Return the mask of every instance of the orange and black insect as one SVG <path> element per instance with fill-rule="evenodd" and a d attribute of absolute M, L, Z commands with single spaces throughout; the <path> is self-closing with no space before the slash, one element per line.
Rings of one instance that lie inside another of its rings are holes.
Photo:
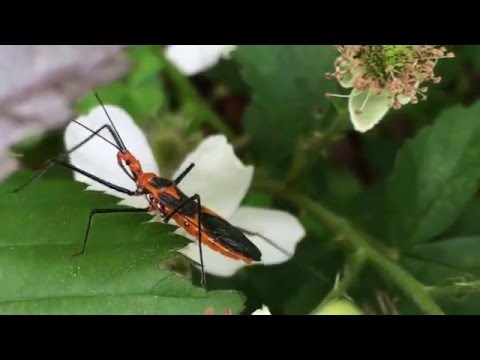
<path fill-rule="evenodd" d="M 229 258 L 244 262 L 249 265 L 256 261 L 260 261 L 262 257 L 260 250 L 247 238 L 245 234 L 262 236 L 260 234 L 252 233 L 234 226 L 213 211 L 201 205 L 201 199 L 199 193 L 189 197 L 181 191 L 178 186 L 183 179 L 194 167 L 193 163 L 176 178 L 172 180 L 159 177 L 153 173 L 144 173 L 141 164 L 136 158 L 125 146 L 100 98 L 95 94 L 109 121 L 109 124 L 105 124 L 95 131 L 74 120 L 77 124 L 92 132 L 89 136 L 62 155 L 65 156 L 73 152 L 96 136 L 101 138 L 117 148 L 117 161 L 121 169 L 136 183 L 136 190 L 133 191 L 100 178 L 58 158 L 50 160 L 41 171 L 15 191 L 18 191 L 46 172 L 49 167 L 55 164 L 76 171 L 109 188 L 131 196 L 145 196 L 149 204 L 147 208 L 142 209 L 134 208 L 127 209 L 123 208 L 95 209 L 91 211 L 86 230 L 82 250 L 78 255 L 84 254 L 93 217 L 98 214 L 127 213 L 141 213 L 154 212 L 159 214 L 165 223 L 172 219 L 189 234 L 197 237 L 199 246 L 202 274 L 201 283 L 205 287 L 205 278 L 202 248 L 203 244 Z M 114 142 L 103 137 L 100 132 L 106 129 L 112 135 Z"/>

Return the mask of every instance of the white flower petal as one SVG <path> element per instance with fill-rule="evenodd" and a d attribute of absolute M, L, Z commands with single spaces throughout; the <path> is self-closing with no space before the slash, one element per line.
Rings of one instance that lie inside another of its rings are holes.
<path fill-rule="evenodd" d="M 166 58 L 176 65 L 181 72 L 188 76 L 194 75 L 212 67 L 219 61 L 221 57 L 227 58 L 236 45 L 169 45 L 166 49 Z"/>
<path fill-rule="evenodd" d="M 271 245 L 261 237 L 248 235 L 246 236 L 262 251 L 262 261 L 255 263 L 270 265 L 281 263 L 287 261 L 293 256 L 297 244 L 305 236 L 305 230 L 295 217 L 283 211 L 248 207 L 241 207 L 228 221 L 235 225 L 240 227 L 245 230 L 258 233 L 265 237 L 281 248 L 281 250 Z M 244 262 L 231 259 L 224 256 L 204 246 L 202 248 L 205 271 L 211 274 L 224 277 L 228 277 L 233 275 L 242 267 L 247 266 Z M 198 242 L 195 242 L 178 251 L 193 260 L 199 264 L 200 260 Z M 175 233 L 188 237 L 194 241 L 195 239 L 180 229 Z"/>
<path fill-rule="evenodd" d="M 69 155 L 71 164 L 113 184 L 134 190 L 136 185 L 118 166 L 116 157 L 118 150 L 101 138 L 96 136 Z M 120 136 L 128 150 L 139 159 L 145 172 L 154 172 L 158 174 L 158 168 L 149 145 L 142 131 L 124 110 L 116 106 L 106 105 L 107 110 Z M 88 184 L 88 190 L 101 191 L 125 200 L 120 203 L 136 207 L 144 207 L 148 205 L 144 197 L 132 197 L 113 190 L 81 174 L 74 172 L 75 180 Z M 66 129 L 64 137 L 65 145 L 67 149 L 73 148 L 92 133 L 75 123 L 71 122 Z M 109 121 L 101 106 L 97 106 L 88 114 L 76 120 L 95 131 Z M 106 128 L 100 134 L 115 144 L 113 137 Z"/>
<path fill-rule="evenodd" d="M 372 93 L 354 89 L 350 95 L 348 104 L 351 121 L 355 129 L 360 132 L 365 132 L 373 128 L 386 114 L 390 108 L 392 103 L 392 100 L 388 98 L 386 94 L 376 95 Z"/>
<path fill-rule="evenodd" d="M 235 212 L 248 190 L 253 176 L 253 167 L 244 165 L 235 155 L 232 147 L 227 141 L 226 137 L 222 135 L 215 135 L 207 138 L 190 154 L 186 158 L 174 176 L 174 178 L 178 175 L 193 162 L 195 166 L 179 185 L 179 188 L 188 195 L 191 196 L 198 192 L 201 198 L 202 205 L 210 208 L 223 217 L 227 218 Z"/>
<path fill-rule="evenodd" d="M 261 264 L 270 265 L 281 263 L 289 260 L 294 254 L 296 247 L 299 242 L 305 235 L 305 230 L 296 217 L 284 211 L 250 207 L 240 207 L 236 213 L 228 219 L 231 223 L 247 231 L 251 232 L 258 233 L 275 244 L 278 248 L 270 245 L 263 237 L 246 235 L 260 250 L 262 254 L 262 259 Z"/>
<path fill-rule="evenodd" d="M 268 307 L 265 305 L 263 305 L 262 308 L 256 310 L 250 315 L 271 315 L 271 314 Z"/>

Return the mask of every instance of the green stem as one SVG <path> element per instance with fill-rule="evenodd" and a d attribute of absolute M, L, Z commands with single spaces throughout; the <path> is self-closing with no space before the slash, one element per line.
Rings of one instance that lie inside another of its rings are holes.
<path fill-rule="evenodd" d="M 250 136 L 248 134 L 244 134 L 236 139 L 235 140 L 233 143 L 233 146 L 236 154 L 238 154 L 240 153 L 250 146 L 251 140 Z"/>
<path fill-rule="evenodd" d="M 178 69 L 165 58 L 163 50 L 159 50 L 160 55 L 164 62 L 165 66 L 165 72 L 176 88 L 182 100 L 183 110 L 188 114 L 192 114 L 201 120 L 206 122 L 217 131 L 226 135 L 230 139 L 234 139 L 234 133 L 201 97 L 188 78 L 178 71 Z"/>
<path fill-rule="evenodd" d="M 470 293 L 476 293 L 480 292 L 480 281 L 472 281 L 474 282 L 457 283 L 449 285 L 443 286 L 432 286 L 426 287 L 426 291 L 433 297 L 459 297 L 464 296 Z"/>
<path fill-rule="evenodd" d="M 326 148 L 342 134 L 349 125 L 348 118 L 343 113 L 339 113 L 331 126 L 322 132 L 316 131 L 309 135 L 308 137 L 300 139 L 297 144 L 292 164 L 285 178 L 285 184 L 294 184 L 302 175 L 320 156 L 325 154 Z"/>
<path fill-rule="evenodd" d="M 308 213 L 322 223 L 333 233 L 342 237 L 358 250 L 364 252 L 367 260 L 374 265 L 375 269 L 382 275 L 388 278 L 409 297 L 418 305 L 421 310 L 428 314 L 443 314 L 443 312 L 435 302 L 426 290 L 424 285 L 419 282 L 403 269 L 390 259 L 372 242 L 370 237 L 354 227 L 345 219 L 333 213 L 320 204 L 299 193 L 288 190 L 281 184 L 274 182 L 263 182 L 254 184 L 255 188 L 272 193 L 289 201 Z"/>
<path fill-rule="evenodd" d="M 366 259 L 365 253 L 363 251 L 359 251 L 347 259 L 347 264 L 345 273 L 343 277 L 325 297 L 322 301 L 310 314 L 315 314 L 319 312 L 324 306 L 334 299 L 343 297 L 347 296 L 347 291 L 357 279 L 362 269 Z"/>

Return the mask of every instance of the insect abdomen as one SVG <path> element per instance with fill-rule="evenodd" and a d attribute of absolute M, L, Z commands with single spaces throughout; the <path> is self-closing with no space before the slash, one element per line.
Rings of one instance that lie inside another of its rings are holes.
<path fill-rule="evenodd" d="M 224 247 L 234 252 L 242 255 L 254 261 L 260 261 L 262 255 L 259 249 L 238 229 L 219 216 L 204 212 L 201 213 L 202 231 L 206 231 L 212 238 L 212 239 L 220 244 Z"/>

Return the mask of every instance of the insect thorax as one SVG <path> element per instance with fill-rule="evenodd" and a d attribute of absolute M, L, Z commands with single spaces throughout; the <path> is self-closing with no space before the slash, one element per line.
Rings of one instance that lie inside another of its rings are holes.
<path fill-rule="evenodd" d="M 171 186 L 173 183 L 171 180 L 163 178 L 158 177 L 154 177 L 150 180 L 150 184 L 155 187 L 158 188 L 163 188 Z"/>

